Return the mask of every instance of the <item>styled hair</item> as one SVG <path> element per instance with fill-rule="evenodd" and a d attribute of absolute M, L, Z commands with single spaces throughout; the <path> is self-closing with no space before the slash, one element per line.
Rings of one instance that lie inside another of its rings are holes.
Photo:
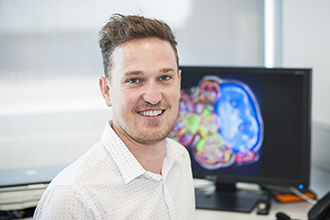
<path fill-rule="evenodd" d="M 174 51 L 176 58 L 177 65 L 179 66 L 179 60 L 176 46 L 177 43 L 173 34 L 170 27 L 164 22 L 159 20 L 146 18 L 141 16 L 136 15 L 132 15 L 126 16 L 119 14 L 114 14 L 100 31 L 99 34 L 99 45 L 101 49 L 102 56 L 105 76 L 107 78 L 111 81 L 111 72 L 113 65 L 112 54 L 115 48 L 124 43 L 133 40 L 152 37 L 161 39 L 169 42 Z"/>

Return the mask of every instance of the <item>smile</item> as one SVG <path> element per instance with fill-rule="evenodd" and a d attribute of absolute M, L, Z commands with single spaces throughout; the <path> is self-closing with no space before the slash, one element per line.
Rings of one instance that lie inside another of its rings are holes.
<path fill-rule="evenodd" d="M 155 117 L 161 115 L 163 111 L 161 110 L 152 110 L 148 111 L 142 111 L 138 112 L 139 114 L 144 116 L 151 117 Z"/>

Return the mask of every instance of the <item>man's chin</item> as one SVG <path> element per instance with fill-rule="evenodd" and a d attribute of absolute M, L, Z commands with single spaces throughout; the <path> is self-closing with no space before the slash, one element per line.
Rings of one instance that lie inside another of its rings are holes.
<path fill-rule="evenodd" d="M 170 129 L 166 128 L 168 129 L 162 128 L 163 129 L 158 129 L 150 128 L 152 129 L 147 129 L 143 131 L 137 132 L 140 134 L 136 135 L 136 141 L 142 144 L 145 144 L 150 145 L 159 143 L 163 141 L 167 138 L 170 131 Z"/>
<path fill-rule="evenodd" d="M 163 141 L 167 138 L 167 135 L 166 134 L 158 135 L 160 134 L 156 135 L 152 135 L 148 134 L 149 135 L 142 135 L 136 138 L 136 141 L 141 144 L 148 145 L 152 145 L 157 144 Z"/>

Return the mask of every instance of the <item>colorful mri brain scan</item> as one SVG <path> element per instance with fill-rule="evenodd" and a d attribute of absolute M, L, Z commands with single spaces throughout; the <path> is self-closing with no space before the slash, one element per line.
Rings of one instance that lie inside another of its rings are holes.
<path fill-rule="evenodd" d="M 189 88 L 189 90 L 183 89 L 181 95 L 178 116 L 170 133 L 169 137 L 174 139 L 189 149 L 193 154 L 195 160 L 203 167 L 207 169 L 216 169 L 233 165 L 242 165 L 255 162 L 259 159 L 259 152 L 263 138 L 263 121 L 260 112 L 259 105 L 253 93 L 248 86 L 241 82 L 236 80 L 224 80 L 216 76 L 206 76 L 200 81 L 196 87 Z"/>

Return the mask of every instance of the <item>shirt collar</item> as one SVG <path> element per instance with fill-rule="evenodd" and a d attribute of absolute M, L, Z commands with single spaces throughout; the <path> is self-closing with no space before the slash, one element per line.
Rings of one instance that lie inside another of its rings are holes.
<path fill-rule="evenodd" d="M 182 163 L 183 161 L 184 153 L 178 150 L 179 148 L 180 150 L 180 146 L 176 146 L 178 145 L 178 143 L 171 139 L 167 139 L 166 150 L 165 156 L 162 169 L 162 174 L 165 179 L 167 176 L 167 175 L 175 163 Z"/>
<path fill-rule="evenodd" d="M 127 184 L 133 180 L 134 179 L 142 175 L 146 172 L 145 170 L 137 160 L 132 153 L 131 153 L 123 142 L 114 131 L 111 126 L 112 122 L 110 120 L 106 125 L 105 129 L 102 136 L 102 141 L 117 165 L 123 177 L 125 184 Z"/>
<path fill-rule="evenodd" d="M 118 167 L 123 177 L 125 184 L 127 184 L 134 179 L 139 177 L 143 175 L 147 178 L 155 179 L 153 180 L 158 181 L 162 179 L 159 175 L 146 171 L 129 150 L 124 143 L 115 132 L 111 127 L 112 121 L 106 122 L 106 126 L 102 136 L 102 141 L 108 151 L 114 160 Z M 176 149 L 178 146 L 175 145 L 179 143 L 167 138 L 166 151 L 162 169 L 162 175 L 165 179 L 167 175 L 174 163 L 178 162 L 180 164 L 183 160 L 180 158 L 184 156 L 184 154 Z"/>

